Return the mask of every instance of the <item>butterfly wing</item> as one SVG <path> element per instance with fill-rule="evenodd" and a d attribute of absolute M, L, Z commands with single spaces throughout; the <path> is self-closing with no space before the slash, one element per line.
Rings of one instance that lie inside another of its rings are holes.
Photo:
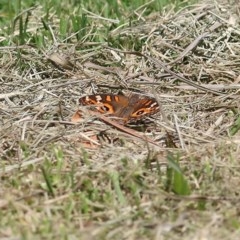
<path fill-rule="evenodd" d="M 109 114 L 118 117 L 121 115 L 121 109 L 127 107 L 128 105 L 128 98 L 124 96 L 120 95 L 98 94 L 100 95 L 90 95 L 80 98 L 79 101 L 80 105 L 86 106 L 87 105 L 92 106 L 99 112 L 105 114 Z"/>
<path fill-rule="evenodd" d="M 151 98 L 143 98 L 139 100 L 138 100 L 134 107 L 134 108 L 130 117 L 130 118 L 134 118 L 138 119 L 147 116 L 157 113 L 160 109 L 158 102 L 155 99 Z"/>

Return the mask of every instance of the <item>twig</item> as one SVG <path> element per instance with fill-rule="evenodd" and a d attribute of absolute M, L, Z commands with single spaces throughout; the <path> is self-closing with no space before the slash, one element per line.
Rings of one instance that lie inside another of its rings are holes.
<path fill-rule="evenodd" d="M 210 27 L 209 31 L 205 32 L 197 37 L 194 41 L 190 43 L 184 51 L 173 61 L 168 64 L 170 65 L 172 64 L 175 63 L 180 60 L 185 56 L 191 51 L 197 47 L 199 43 L 213 31 L 222 26 L 223 24 L 218 22 L 216 23 L 212 26 Z"/>
<path fill-rule="evenodd" d="M 148 59 L 153 62 L 158 66 L 162 68 L 169 73 L 178 79 L 185 83 L 190 85 L 203 91 L 212 93 L 216 95 L 225 96 L 226 96 L 226 94 L 210 89 L 204 87 L 190 80 L 189 80 L 178 74 L 169 69 L 165 64 L 166 63 L 161 62 L 161 61 L 151 57 L 139 52 L 133 51 L 123 51 L 118 49 L 114 49 L 107 46 L 104 46 L 109 49 L 110 49 L 127 54 L 131 54 L 143 57 Z"/>
<path fill-rule="evenodd" d="M 92 115 L 96 116 L 103 121 L 108 124 L 130 135 L 142 140 L 151 144 L 158 147 L 162 147 L 156 143 L 152 140 L 148 138 L 145 136 L 141 136 L 138 132 L 134 130 L 124 126 L 120 124 L 115 121 L 110 119 L 110 118 L 103 115 L 97 112 L 88 110 L 90 111 L 88 112 Z M 74 114 L 74 115 L 72 119 L 73 123 L 74 121 L 75 123 L 79 121 L 82 115 L 79 110 Z"/>
<path fill-rule="evenodd" d="M 179 127 L 177 120 L 177 117 L 175 113 L 174 115 L 174 119 L 176 131 L 178 133 L 178 137 L 180 141 L 181 147 L 181 148 L 185 150 L 186 148 L 183 140 L 182 137 Z"/>
<path fill-rule="evenodd" d="M 2 94 L 0 94 L 0 99 L 5 99 L 7 96 L 8 98 L 20 95 L 28 94 L 20 91 L 15 91 L 17 92 L 13 92 Z"/>

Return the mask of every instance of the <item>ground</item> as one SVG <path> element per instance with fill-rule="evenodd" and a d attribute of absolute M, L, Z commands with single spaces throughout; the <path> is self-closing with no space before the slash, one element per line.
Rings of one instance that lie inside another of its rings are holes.
<path fill-rule="evenodd" d="M 239 200 L 240 180 L 239 117 L 240 43 L 239 20 L 240 4 L 236 1 L 207 1 L 179 7 L 154 5 L 156 1 L 137 6 L 129 6 L 123 1 L 113 1 L 114 11 L 104 2 L 78 7 L 77 3 L 65 6 L 55 5 L 53 0 L 40 5 L 22 6 L 18 13 L 13 8 L 13 21 L 1 26 L 2 34 L 1 40 L 0 131 L 0 175 L 1 179 L 0 198 L 0 239 L 74 239 L 240 239 Z M 85 95 L 98 93 L 131 95 L 135 93 L 156 99 L 160 106 L 160 111 L 142 122 L 127 126 L 113 125 L 100 116 L 93 116 L 85 107 L 79 121 L 72 121 L 79 106 L 78 99 Z"/>

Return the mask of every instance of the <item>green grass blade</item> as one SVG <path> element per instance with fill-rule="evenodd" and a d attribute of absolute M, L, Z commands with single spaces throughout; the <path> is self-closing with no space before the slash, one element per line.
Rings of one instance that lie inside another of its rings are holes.
<path fill-rule="evenodd" d="M 121 189 L 119 180 L 119 176 L 118 172 L 115 171 L 110 174 L 110 175 L 112 182 L 115 192 L 116 193 L 120 204 L 123 205 L 127 202 L 126 201 Z"/>
<path fill-rule="evenodd" d="M 42 166 L 41 169 L 44 179 L 45 180 L 48 191 L 53 198 L 55 194 L 54 193 L 53 187 L 52 185 L 51 176 L 50 176 L 48 171 L 46 170 L 44 166 Z"/>
<path fill-rule="evenodd" d="M 237 119 L 231 127 L 230 130 L 230 136 L 234 136 L 240 129 L 240 114 L 237 118 Z"/>
<path fill-rule="evenodd" d="M 173 192 L 174 192 L 179 195 L 188 195 L 191 193 L 190 186 L 185 178 L 183 173 L 178 163 L 179 161 L 179 156 L 174 157 L 172 154 L 168 154 L 167 159 L 168 163 L 167 178 L 168 178 L 167 183 L 168 183 L 167 188 L 169 190 L 171 188 Z"/>

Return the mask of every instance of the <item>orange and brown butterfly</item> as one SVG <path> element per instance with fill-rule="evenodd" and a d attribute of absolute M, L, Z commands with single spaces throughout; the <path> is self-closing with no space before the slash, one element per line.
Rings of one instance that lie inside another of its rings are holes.
<path fill-rule="evenodd" d="M 90 106 L 92 111 L 96 111 L 102 114 L 105 114 L 119 120 L 120 123 L 125 124 L 139 120 L 144 118 L 144 117 L 152 115 L 160 111 L 160 107 L 158 103 L 155 98 L 146 97 L 139 94 L 132 94 L 128 97 L 123 95 L 115 94 L 93 94 L 95 95 L 90 95 L 79 98 L 79 104 L 82 106 Z M 71 120 L 75 122 L 77 118 L 76 113 Z M 78 116 L 80 113 L 78 111 Z"/>

